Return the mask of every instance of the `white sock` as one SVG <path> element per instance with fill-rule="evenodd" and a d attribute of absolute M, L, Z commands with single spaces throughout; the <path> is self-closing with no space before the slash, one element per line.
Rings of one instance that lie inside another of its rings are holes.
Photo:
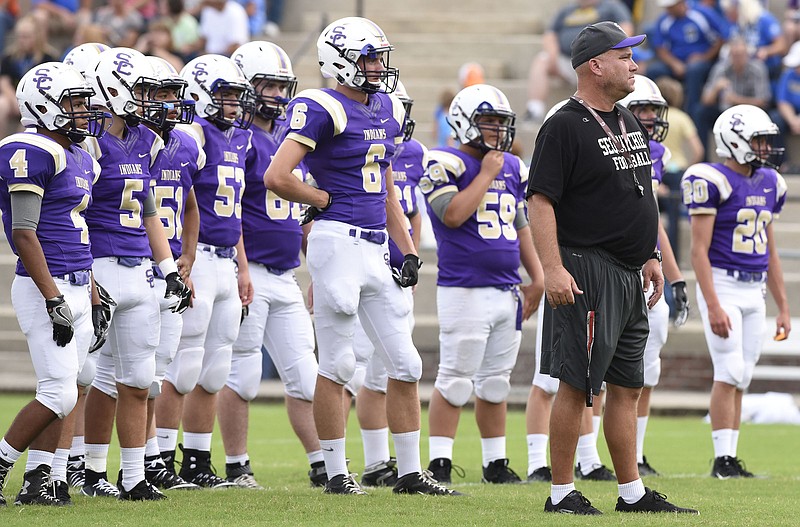
<path fill-rule="evenodd" d="M 636 480 L 625 484 L 618 484 L 619 496 L 628 504 L 632 504 L 638 502 L 645 494 L 645 488 L 641 479 Z"/>
<path fill-rule="evenodd" d="M 580 463 L 582 475 L 586 475 L 596 468 L 602 465 L 596 445 L 596 437 L 593 432 L 579 436 L 577 447 L 577 462 Z"/>
<path fill-rule="evenodd" d="M 324 460 L 323 454 L 322 450 L 317 450 L 315 451 L 306 453 L 308 461 L 310 465 Z"/>
<path fill-rule="evenodd" d="M 345 451 L 345 437 L 331 440 L 320 440 L 320 443 L 328 477 L 330 479 L 338 475 L 348 475 Z"/>
<path fill-rule="evenodd" d="M 236 464 L 243 465 L 249 462 L 249 457 L 247 453 L 240 455 L 229 456 L 227 455 L 225 456 L 226 460 L 226 464 Z"/>
<path fill-rule="evenodd" d="M 397 460 L 398 478 L 407 474 L 414 473 L 421 473 L 420 448 L 420 430 L 409 432 L 392 434 L 393 440 L 395 447 Z"/>
<path fill-rule="evenodd" d="M 87 443 L 85 446 L 85 469 L 100 473 L 105 473 L 107 470 L 107 457 L 109 448 L 109 444 L 93 444 Z"/>
<path fill-rule="evenodd" d="M 500 437 L 485 438 L 481 438 L 482 454 L 482 459 L 483 467 L 486 467 L 493 461 L 506 458 L 506 436 L 498 436 Z"/>
<path fill-rule="evenodd" d="M 184 448 L 198 450 L 206 452 L 211 452 L 212 433 L 190 433 L 184 431 L 183 438 L 183 442 Z"/>
<path fill-rule="evenodd" d="M 4 437 L 0 441 L 0 459 L 12 465 L 21 457 L 22 453 L 14 448 L 8 443 Z"/>
<path fill-rule="evenodd" d="M 54 453 L 40 450 L 29 450 L 25 470 L 26 473 L 37 468 L 38 466 L 44 464 L 51 468 L 53 461 Z"/>
<path fill-rule="evenodd" d="M 644 416 L 642 417 L 637 417 L 637 430 L 636 447 L 637 463 L 643 463 L 643 447 L 646 430 L 649 416 Z"/>
<path fill-rule="evenodd" d="M 52 463 L 51 474 L 51 479 L 55 481 L 60 481 L 67 482 L 67 466 L 70 449 L 56 449 Z"/>
<path fill-rule="evenodd" d="M 440 458 L 444 458 L 452 460 L 452 454 L 453 450 L 454 438 L 442 436 L 429 436 L 429 459 L 432 460 Z"/>
<path fill-rule="evenodd" d="M 85 455 L 85 451 L 84 436 L 74 436 L 72 440 L 72 444 L 70 450 L 70 457 L 76 457 Z"/>
<path fill-rule="evenodd" d="M 739 430 L 735 429 L 731 429 L 731 444 L 730 448 L 731 456 L 735 458 L 737 455 L 738 448 Z"/>
<path fill-rule="evenodd" d="M 601 416 L 594 416 L 593 414 L 592 419 L 592 424 L 593 430 L 592 430 L 596 437 L 596 438 L 599 436 L 601 424 Z"/>
<path fill-rule="evenodd" d="M 120 448 L 121 465 L 122 473 L 122 485 L 126 491 L 129 491 L 145 478 L 144 463 L 145 451 L 145 447 L 135 447 L 133 448 Z"/>
<path fill-rule="evenodd" d="M 361 433 L 364 453 L 364 466 L 368 467 L 377 463 L 388 461 L 390 457 L 388 439 L 389 431 L 387 427 L 378 429 L 361 429 Z"/>
<path fill-rule="evenodd" d="M 721 429 L 717 430 L 712 430 L 712 439 L 715 457 L 731 456 L 732 435 L 733 431 L 732 429 Z"/>
<path fill-rule="evenodd" d="M 547 450 L 548 434 L 527 434 L 528 456 L 528 467 L 527 474 L 529 475 L 539 468 L 547 466 Z"/>
<path fill-rule="evenodd" d="M 574 482 L 566 484 L 560 485 L 551 484 L 551 501 L 553 505 L 557 505 L 559 503 L 570 493 L 575 490 Z"/>
<path fill-rule="evenodd" d="M 148 438 L 145 447 L 145 457 L 151 457 L 160 456 L 160 449 L 158 444 L 157 437 Z"/>
<path fill-rule="evenodd" d="M 162 428 L 156 428 L 156 435 L 160 452 L 169 451 L 175 451 L 177 447 L 178 435 L 178 429 Z"/>

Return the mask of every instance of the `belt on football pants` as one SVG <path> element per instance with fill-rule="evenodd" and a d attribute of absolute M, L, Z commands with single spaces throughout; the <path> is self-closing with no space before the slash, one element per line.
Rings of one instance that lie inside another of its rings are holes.
<path fill-rule="evenodd" d="M 198 244 L 198 248 L 202 251 L 206 252 L 210 252 L 221 258 L 233 259 L 236 255 L 236 247 L 225 247 L 215 246 L 207 244 Z"/>
<path fill-rule="evenodd" d="M 133 268 L 138 266 L 142 264 L 144 257 L 140 257 L 124 256 L 118 257 L 114 256 L 109 258 L 110 260 L 115 262 L 121 265 L 126 267 Z"/>
<path fill-rule="evenodd" d="M 372 243 L 376 244 L 381 245 L 385 243 L 387 239 L 387 234 L 382 231 L 373 231 L 353 228 L 349 230 L 349 234 L 351 237 L 363 239 Z"/>
<path fill-rule="evenodd" d="M 286 273 L 292 269 L 282 269 L 271 267 L 259 262 L 251 261 L 249 262 L 252 266 L 254 264 L 262 267 L 270 273 L 277 276 L 281 276 Z"/>
<path fill-rule="evenodd" d="M 734 270 L 726 270 L 727 276 L 734 277 L 737 281 L 746 282 L 762 282 L 766 281 L 767 273 L 765 272 L 754 272 Z"/>
<path fill-rule="evenodd" d="M 82 286 L 90 284 L 90 270 L 79 270 L 73 272 L 62 274 L 64 275 L 53 275 L 53 278 L 64 280 L 68 281 L 70 284 L 75 285 Z"/>

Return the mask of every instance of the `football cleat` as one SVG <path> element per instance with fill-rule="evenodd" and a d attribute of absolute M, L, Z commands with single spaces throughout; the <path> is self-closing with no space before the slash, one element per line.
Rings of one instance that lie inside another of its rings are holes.
<path fill-rule="evenodd" d="M 121 483 L 121 470 L 120 472 L 120 480 L 118 483 L 119 491 L 120 489 L 119 499 L 123 501 L 159 501 L 167 498 L 168 497 L 145 479 L 138 482 L 133 488 L 128 491 L 126 491 Z"/>
<path fill-rule="evenodd" d="M 42 464 L 37 467 L 25 473 L 23 479 L 23 486 L 16 498 L 15 505 L 38 505 L 57 506 L 66 505 L 55 497 L 50 477 L 50 466 Z"/>
<path fill-rule="evenodd" d="M 485 467 L 483 467 L 482 483 L 501 484 L 511 484 L 522 483 L 521 479 L 509 466 L 509 458 L 505 458 L 492 461 Z"/>
<path fill-rule="evenodd" d="M 225 488 L 237 486 L 236 484 L 225 480 L 217 475 L 211 463 L 211 452 L 185 448 L 181 444 L 179 447 L 183 454 L 183 459 L 179 476 L 186 481 L 206 488 Z"/>
<path fill-rule="evenodd" d="M 397 478 L 396 458 L 391 458 L 387 461 L 381 461 L 373 464 L 365 468 L 361 481 L 361 485 L 367 487 L 392 487 L 396 484 L 398 477 Z"/>
<path fill-rule="evenodd" d="M 733 457 L 732 461 L 738 472 L 740 477 L 747 478 L 758 478 L 755 474 L 747 470 L 742 460 L 737 457 Z"/>
<path fill-rule="evenodd" d="M 462 493 L 448 488 L 433 478 L 431 472 L 427 471 L 416 473 L 409 473 L 399 478 L 392 491 L 397 494 L 417 494 L 428 495 L 451 496 L 463 495 Z"/>
<path fill-rule="evenodd" d="M 85 483 L 85 458 L 83 454 L 79 456 L 71 456 L 68 458 L 67 471 L 67 480 L 70 486 L 77 488 L 82 488 Z"/>
<path fill-rule="evenodd" d="M 605 465 L 595 465 L 592 471 L 584 475 L 581 469 L 580 463 L 579 462 L 575 470 L 575 477 L 578 479 L 594 481 L 616 481 L 617 479 L 613 472 L 608 469 Z"/>
<path fill-rule="evenodd" d="M 249 460 L 243 464 L 239 463 L 226 464 L 226 480 L 235 484 L 236 486 L 253 490 L 264 490 L 264 487 L 257 482 L 251 469 Z"/>
<path fill-rule="evenodd" d="M 56 499 L 60 501 L 62 505 L 73 505 L 69 491 L 69 485 L 66 481 L 54 480 L 52 482 L 52 494 Z"/>
<path fill-rule="evenodd" d="M 353 474 L 338 474 L 326 482 L 324 489 L 324 493 L 333 494 L 356 495 L 364 495 L 368 494 L 357 483 Z"/>
<path fill-rule="evenodd" d="M 324 461 L 320 461 L 311 464 L 310 469 L 308 473 L 311 483 L 311 487 L 324 487 L 328 480 L 326 469 Z"/>
<path fill-rule="evenodd" d="M 159 489 L 170 490 L 195 490 L 201 488 L 197 485 L 186 481 L 176 474 L 168 470 L 163 460 L 160 456 L 153 456 L 145 459 L 145 478 L 147 482 Z"/>
<path fill-rule="evenodd" d="M 664 512 L 673 513 L 679 513 L 699 515 L 699 511 L 695 509 L 679 507 L 667 501 L 665 495 L 645 487 L 645 495 L 638 501 L 632 504 L 628 504 L 619 496 L 615 509 L 617 512 L 629 512 L 660 513 Z"/>
<path fill-rule="evenodd" d="M 638 469 L 640 476 L 644 477 L 645 476 L 659 476 L 660 474 L 654 469 L 650 465 L 647 460 L 646 456 L 643 456 L 643 462 L 638 464 Z"/>
<path fill-rule="evenodd" d="M 601 511 L 591 505 L 591 502 L 586 498 L 578 490 L 573 490 L 554 506 L 550 497 L 547 498 L 544 508 L 544 512 L 549 512 L 566 514 L 585 515 L 603 515 Z"/>
<path fill-rule="evenodd" d="M 537 469 L 527 476 L 527 482 L 552 482 L 552 476 L 551 467 L 545 466 Z"/>
<path fill-rule="evenodd" d="M 433 478 L 438 482 L 443 483 L 452 483 L 451 472 L 454 471 L 461 478 L 465 478 L 465 471 L 459 465 L 453 465 L 451 460 L 446 458 L 437 458 L 430 461 L 427 471 L 431 473 Z"/>
<path fill-rule="evenodd" d="M 168 451 L 161 451 L 161 459 L 164 461 L 166 469 L 174 474 L 177 474 L 175 467 L 175 450 Z"/>
<path fill-rule="evenodd" d="M 734 458 L 730 456 L 715 457 L 712 469 L 711 476 L 720 479 L 724 479 L 737 478 L 741 476 L 736 462 Z"/>
<path fill-rule="evenodd" d="M 12 464 L 7 464 L 4 460 L 0 459 L 0 506 L 7 506 L 7 501 L 5 497 L 2 492 L 5 484 L 5 480 L 7 475 L 13 466 Z"/>
<path fill-rule="evenodd" d="M 108 481 L 108 477 L 106 472 L 99 473 L 85 468 L 85 484 L 81 490 L 81 494 L 91 497 L 108 497 L 118 499 L 120 494 L 119 489 Z"/>

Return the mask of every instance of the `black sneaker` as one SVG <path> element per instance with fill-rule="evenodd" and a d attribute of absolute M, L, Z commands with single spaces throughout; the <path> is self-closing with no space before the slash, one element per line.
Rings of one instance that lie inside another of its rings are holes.
<path fill-rule="evenodd" d="M 0 459 L 0 506 L 7 506 L 7 501 L 2 491 L 4 487 L 7 474 L 8 474 L 13 466 L 12 464 L 8 464 L 4 461 Z"/>
<path fill-rule="evenodd" d="M 677 506 L 667 501 L 665 495 L 645 487 L 645 495 L 638 501 L 632 504 L 628 504 L 619 496 L 615 509 L 617 512 L 630 512 L 659 513 L 664 512 L 681 513 L 699 515 L 699 511 L 689 508 L 685 508 Z"/>
<path fill-rule="evenodd" d="M 579 462 L 575 470 L 575 477 L 578 479 L 596 481 L 617 481 L 616 477 L 613 472 L 608 469 L 605 465 L 595 465 L 592 471 L 585 475 L 582 473 L 580 464 Z"/>
<path fill-rule="evenodd" d="M 453 465 L 451 460 L 446 458 L 438 458 L 431 460 L 426 470 L 431 473 L 434 480 L 440 483 L 452 483 L 451 472 L 453 471 L 461 478 L 465 478 L 465 471 L 459 465 Z"/>
<path fill-rule="evenodd" d="M 167 490 L 195 490 L 201 488 L 197 485 L 186 481 L 175 473 L 169 471 L 160 456 L 145 457 L 145 477 L 146 481 L 157 488 Z"/>
<path fill-rule="evenodd" d="M 504 458 L 492 461 L 487 466 L 482 469 L 483 475 L 481 480 L 483 483 L 500 484 L 513 484 L 522 483 L 521 479 L 509 466 L 509 458 Z"/>
<path fill-rule="evenodd" d="M 552 476 L 551 467 L 545 466 L 537 469 L 527 476 L 527 482 L 552 482 Z"/>
<path fill-rule="evenodd" d="M 52 483 L 52 493 L 55 498 L 60 501 L 62 505 L 72 505 L 71 497 L 69 493 L 69 484 L 65 481 L 58 481 L 54 480 Z"/>
<path fill-rule="evenodd" d="M 365 495 L 367 494 L 359 485 L 352 474 L 339 474 L 328 480 L 324 487 L 324 493 L 332 494 L 353 495 Z"/>
<path fill-rule="evenodd" d="M 119 489 L 108 481 L 108 477 L 106 472 L 99 473 L 85 468 L 85 482 L 80 494 L 91 497 L 108 497 L 118 499 L 120 494 Z"/>
<path fill-rule="evenodd" d="M 264 487 L 257 482 L 252 471 L 249 460 L 242 464 L 240 463 L 226 464 L 226 480 L 240 487 L 253 490 L 264 490 Z"/>
<path fill-rule="evenodd" d="M 737 457 L 733 457 L 732 462 L 737 470 L 740 477 L 747 478 L 758 478 L 755 474 L 747 470 L 742 460 Z"/>
<path fill-rule="evenodd" d="M 16 498 L 15 505 L 35 505 L 58 506 L 64 505 L 55 497 L 50 478 L 50 466 L 42 464 L 37 467 L 25 473 L 23 481 L 23 486 Z"/>
<path fill-rule="evenodd" d="M 431 495 L 450 496 L 463 495 L 460 492 L 447 488 L 434 479 L 429 471 L 425 471 L 418 473 L 410 473 L 399 478 L 392 491 L 397 494 L 416 494 Z"/>
<path fill-rule="evenodd" d="M 175 468 L 175 450 L 171 450 L 165 451 L 160 452 L 161 458 L 164 462 L 166 469 L 174 474 L 178 474 Z"/>
<path fill-rule="evenodd" d="M 601 511 L 592 506 L 590 501 L 586 498 L 578 490 L 573 490 L 556 505 L 552 503 L 551 497 L 547 498 L 544 508 L 544 512 L 550 512 L 566 514 L 587 515 L 603 515 Z"/>
<path fill-rule="evenodd" d="M 310 469 L 308 473 L 312 487 L 324 487 L 328 480 L 326 469 L 324 461 L 321 461 L 310 464 Z"/>
<path fill-rule="evenodd" d="M 166 499 L 168 497 L 156 488 L 145 479 L 140 481 L 133 488 L 128 491 L 126 491 L 120 481 L 118 485 L 120 492 L 119 499 L 125 501 L 157 501 Z"/>
<path fill-rule="evenodd" d="M 235 487 L 237 484 L 225 480 L 216 475 L 215 471 L 211 464 L 211 453 L 208 451 L 204 451 L 193 449 L 186 449 L 181 444 L 179 447 L 183 454 L 183 459 L 179 476 L 186 481 L 190 482 L 201 487 L 210 488 L 222 488 Z"/>
<path fill-rule="evenodd" d="M 728 456 L 715 457 L 712 469 L 711 476 L 719 479 L 723 479 L 737 478 L 741 476 L 735 458 Z"/>
<path fill-rule="evenodd" d="M 381 461 L 373 464 L 365 468 L 361 481 L 361 485 L 367 487 L 393 487 L 397 482 L 398 478 L 396 464 L 396 458 L 391 458 L 387 461 Z"/>
<path fill-rule="evenodd" d="M 85 483 L 85 457 L 82 455 L 78 456 L 71 456 L 68 458 L 67 471 L 67 481 L 69 485 L 75 488 L 82 488 Z"/>
<path fill-rule="evenodd" d="M 661 475 L 648 463 L 646 456 L 643 456 L 643 462 L 638 464 L 638 471 L 641 477 L 648 476 L 657 476 Z"/>

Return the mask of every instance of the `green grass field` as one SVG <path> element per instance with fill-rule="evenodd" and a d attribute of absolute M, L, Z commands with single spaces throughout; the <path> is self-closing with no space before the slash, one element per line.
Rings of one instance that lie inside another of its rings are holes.
<path fill-rule="evenodd" d="M 699 508 L 701 517 L 621 515 L 613 511 L 617 493 L 615 483 L 578 482 L 578 487 L 606 515 L 592 518 L 545 514 L 542 509 L 550 487 L 546 484 L 494 486 L 480 484 L 480 444 L 472 413 L 464 412 L 455 447 L 455 463 L 466 469 L 466 479 L 456 479 L 453 486 L 469 496 L 453 498 L 394 496 L 389 489 L 373 490 L 365 497 L 328 496 L 308 485 L 306 457 L 290 429 L 283 406 L 258 404 L 252 407 L 249 450 L 256 477 L 268 490 L 173 491 L 167 500 L 155 503 L 127 503 L 75 496 L 73 508 L 15 507 L 0 508 L 0 526 L 113 526 L 118 525 L 177 526 L 317 525 L 326 527 L 363 525 L 380 526 L 565 525 L 647 525 L 779 526 L 800 524 L 792 509 L 800 493 L 800 452 L 798 448 L 799 427 L 771 425 L 744 425 L 738 455 L 746 461 L 750 470 L 767 477 L 763 479 L 718 481 L 709 477 L 712 454 L 709 427 L 699 418 L 651 418 L 646 446 L 647 459 L 665 476 L 645 479 L 645 484 L 667 494 L 677 504 Z M 508 453 L 513 468 L 524 477 L 527 461 L 523 412 L 511 412 L 508 423 Z M 353 414 L 348 432 L 348 453 L 354 473 L 364 470 L 360 437 Z M 19 396 L 0 396 L 0 432 L 5 431 L 14 415 L 29 399 Z M 4 493 L 12 501 L 20 487 L 25 457 L 14 468 Z M 213 456 L 217 467 L 224 467 L 224 453 L 216 433 Z M 427 426 L 423 415 L 422 465 L 427 461 Z M 109 474 L 116 474 L 119 456 L 114 446 L 109 461 Z M 600 444 L 601 457 L 608 463 L 607 449 Z"/>

